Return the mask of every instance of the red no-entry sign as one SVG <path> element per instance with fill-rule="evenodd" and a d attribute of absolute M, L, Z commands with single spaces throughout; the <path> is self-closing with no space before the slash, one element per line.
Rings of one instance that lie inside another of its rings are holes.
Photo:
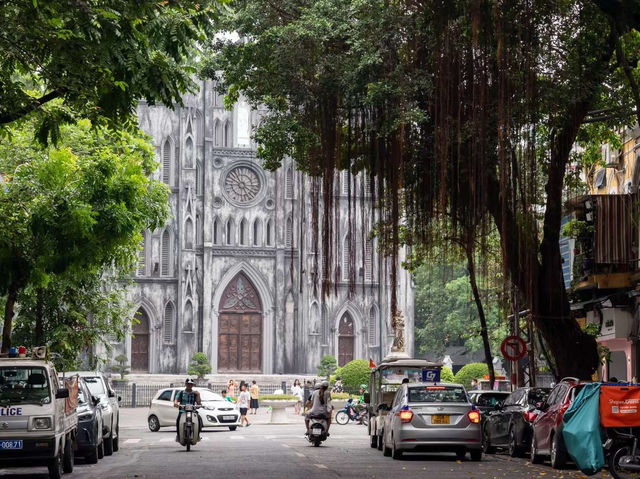
<path fill-rule="evenodd" d="M 523 358 L 526 354 L 526 344 L 524 340 L 518 336 L 507 336 L 501 344 L 501 351 L 505 359 L 512 361 L 517 361 Z"/>

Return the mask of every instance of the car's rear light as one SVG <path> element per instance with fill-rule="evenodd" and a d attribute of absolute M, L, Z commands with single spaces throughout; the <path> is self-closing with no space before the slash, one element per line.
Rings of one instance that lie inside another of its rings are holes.
<path fill-rule="evenodd" d="M 534 422 L 538 415 L 537 413 L 530 411 L 528 411 L 523 413 L 524 418 L 527 422 L 532 423 Z"/>
<path fill-rule="evenodd" d="M 467 415 L 470 422 L 475 424 L 480 423 L 481 419 L 481 414 L 479 411 L 475 410 L 470 410 Z"/>
<path fill-rule="evenodd" d="M 403 410 L 396 414 L 400 417 L 402 423 L 408 423 L 412 421 L 414 413 L 410 410 Z"/>

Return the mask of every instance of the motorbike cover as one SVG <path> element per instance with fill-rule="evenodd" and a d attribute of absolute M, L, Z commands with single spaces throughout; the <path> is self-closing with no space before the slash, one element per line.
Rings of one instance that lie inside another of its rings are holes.
<path fill-rule="evenodd" d="M 192 417 L 193 427 L 193 431 L 191 444 L 196 445 L 198 441 L 200 432 L 200 423 L 198 414 L 194 411 Z M 187 443 L 184 432 L 184 426 L 186 419 L 187 413 L 183 412 L 180 415 L 179 426 L 180 436 L 180 444 L 185 447 Z"/>
<path fill-rule="evenodd" d="M 563 419 L 564 428 L 562 432 L 567 451 L 579 469 L 586 475 L 593 475 L 600 471 L 605 464 L 600 425 L 600 383 L 592 383 L 584 386 L 565 413 Z"/>

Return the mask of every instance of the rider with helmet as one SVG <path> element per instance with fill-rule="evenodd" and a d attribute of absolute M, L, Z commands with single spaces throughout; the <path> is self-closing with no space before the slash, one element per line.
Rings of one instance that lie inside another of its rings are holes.
<path fill-rule="evenodd" d="M 331 394 L 329 390 L 329 383 L 325 379 L 320 385 L 320 387 L 313 392 L 310 398 L 307 402 L 308 411 L 305 419 L 306 431 L 305 435 L 309 435 L 309 426 L 311 418 L 324 418 L 327 422 L 327 436 L 329 436 L 329 430 L 330 428 L 332 415 Z"/>
<path fill-rule="evenodd" d="M 174 407 L 178 408 L 182 405 L 201 405 L 201 401 L 200 392 L 193 389 L 195 382 L 192 378 L 187 378 L 185 382 L 185 389 L 178 392 L 176 395 L 174 402 Z M 179 424 L 182 411 L 180 409 L 176 422 L 176 441 L 179 442 Z M 200 431 L 202 428 L 202 421 L 199 417 L 200 427 Z"/>

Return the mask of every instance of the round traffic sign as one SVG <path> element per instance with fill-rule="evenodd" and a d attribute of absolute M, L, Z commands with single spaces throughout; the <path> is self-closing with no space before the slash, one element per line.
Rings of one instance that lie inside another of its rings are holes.
<path fill-rule="evenodd" d="M 517 361 L 521 359 L 525 356 L 527 350 L 525 341 L 521 337 L 517 336 L 507 336 L 501 344 L 501 351 L 505 359 L 513 361 Z"/>

